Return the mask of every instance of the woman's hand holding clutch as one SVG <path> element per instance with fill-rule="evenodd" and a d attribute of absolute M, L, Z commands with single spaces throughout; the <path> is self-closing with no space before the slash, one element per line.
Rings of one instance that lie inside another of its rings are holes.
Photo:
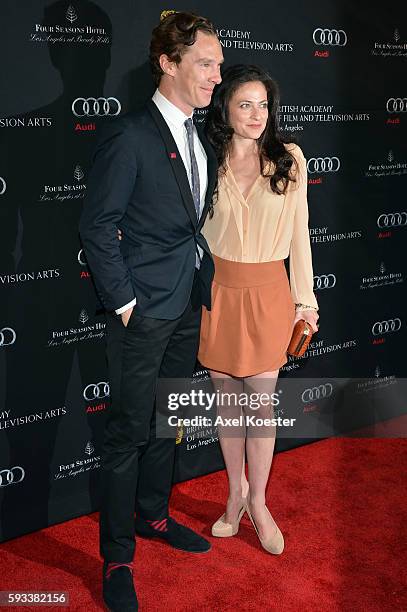
<path fill-rule="evenodd" d="M 317 323 L 319 318 L 318 312 L 315 310 L 297 310 L 295 316 L 294 325 L 300 320 L 304 320 L 310 324 L 312 328 L 314 333 L 318 331 L 319 328 Z"/>
<path fill-rule="evenodd" d="M 292 336 L 287 351 L 288 355 L 299 358 L 304 355 L 311 341 L 313 333 L 318 332 L 318 327 L 317 323 L 319 316 L 317 310 L 311 308 L 307 309 L 297 309 L 294 321 Z"/>

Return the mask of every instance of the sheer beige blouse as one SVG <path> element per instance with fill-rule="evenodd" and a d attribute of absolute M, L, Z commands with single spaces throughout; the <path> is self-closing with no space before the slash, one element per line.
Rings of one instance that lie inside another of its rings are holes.
<path fill-rule="evenodd" d="M 306 161 L 300 148 L 296 145 L 287 145 L 297 161 L 299 171 L 296 177 L 296 182 L 290 182 L 285 195 L 278 195 L 271 191 L 268 177 L 259 176 L 244 199 L 228 164 L 226 174 L 219 178 L 218 195 L 214 208 L 214 214 L 212 218 L 207 217 L 202 231 L 213 254 L 223 259 L 240 262 L 255 263 L 286 259 L 289 255 L 290 284 L 293 300 L 299 310 L 305 305 L 318 309 L 318 305 L 313 292 L 313 274 L 311 250 L 308 226 L 307 181 Z"/>

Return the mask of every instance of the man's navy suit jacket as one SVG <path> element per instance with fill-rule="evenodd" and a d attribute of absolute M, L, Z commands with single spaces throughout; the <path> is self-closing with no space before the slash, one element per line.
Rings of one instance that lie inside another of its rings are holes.
<path fill-rule="evenodd" d="M 198 277 L 202 304 L 211 309 L 211 285 L 214 272 L 213 260 L 208 246 L 200 231 L 207 215 L 216 182 L 217 166 L 215 153 L 202 132 L 198 134 L 207 154 L 208 184 L 203 212 L 198 223 L 190 186 L 184 164 L 168 126 L 154 103 L 150 101 L 143 109 L 117 119 L 106 125 L 94 155 L 93 165 L 89 176 L 87 194 L 80 223 L 80 233 L 87 259 L 100 300 L 107 311 L 118 309 L 136 297 L 138 312 L 144 316 L 171 320 L 179 317 L 187 306 L 194 278 L 197 244 L 204 250 Z M 117 228 L 122 231 L 122 240 L 118 241 Z"/>

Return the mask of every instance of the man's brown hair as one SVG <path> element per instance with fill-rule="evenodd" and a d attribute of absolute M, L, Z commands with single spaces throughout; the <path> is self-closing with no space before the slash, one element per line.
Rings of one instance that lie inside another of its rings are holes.
<path fill-rule="evenodd" d="M 200 31 L 210 35 L 217 35 L 214 25 L 206 18 L 189 13 L 183 12 L 174 12 L 164 17 L 159 25 L 153 29 L 150 47 L 150 61 L 152 73 L 155 83 L 158 85 L 163 74 L 159 61 L 160 56 L 163 54 L 167 55 L 170 60 L 179 64 L 188 47 L 193 45 L 196 40 L 197 32 Z"/>

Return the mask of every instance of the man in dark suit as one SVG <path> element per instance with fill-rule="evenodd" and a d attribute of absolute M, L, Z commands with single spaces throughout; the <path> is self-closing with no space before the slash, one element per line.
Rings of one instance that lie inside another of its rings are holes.
<path fill-rule="evenodd" d="M 211 546 L 205 539 L 169 517 L 168 508 L 174 462 L 175 440 L 156 438 L 154 405 L 158 378 L 191 378 L 198 348 L 201 305 L 210 308 L 213 263 L 207 243 L 200 232 L 207 214 L 216 181 L 217 166 L 215 156 L 203 134 L 198 132 L 192 120 L 193 109 L 209 105 L 214 86 L 221 81 L 220 66 L 223 60 L 221 47 L 212 24 L 204 18 L 185 13 L 177 13 L 166 17 L 153 31 L 150 52 L 151 66 L 159 89 L 143 109 L 117 120 L 107 127 L 96 151 L 80 228 L 81 237 L 99 296 L 107 312 L 107 351 L 112 403 L 106 426 L 102 455 L 102 494 L 100 520 L 101 553 L 104 559 L 103 577 L 105 601 L 111 610 L 137 610 L 138 605 L 132 577 L 135 532 L 142 536 L 163 538 L 174 548 L 194 552 L 207 552 Z"/>

